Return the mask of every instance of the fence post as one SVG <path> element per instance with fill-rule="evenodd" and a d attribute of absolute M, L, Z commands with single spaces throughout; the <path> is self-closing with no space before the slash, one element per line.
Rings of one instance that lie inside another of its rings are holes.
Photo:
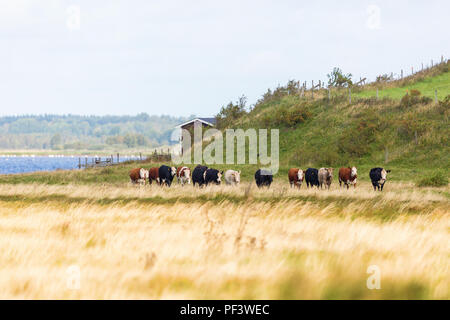
<path fill-rule="evenodd" d="M 435 103 L 439 102 L 438 101 L 437 94 L 437 90 L 435 90 Z"/>
<path fill-rule="evenodd" d="M 348 90 L 349 100 L 350 105 L 351 103 L 351 89 L 349 86 Z"/>
<path fill-rule="evenodd" d="M 80 170 L 81 168 L 81 159 L 79 156 L 78 167 Z"/>
<path fill-rule="evenodd" d="M 328 87 L 328 99 L 330 102 L 330 87 Z"/>
<path fill-rule="evenodd" d="M 119 163 L 120 162 L 119 153 L 117 153 L 117 163 Z"/>
<path fill-rule="evenodd" d="M 88 166 L 88 159 L 89 158 L 85 157 L 85 168 L 89 167 Z"/>
<path fill-rule="evenodd" d="M 441 63 L 443 63 L 444 62 L 443 55 L 441 55 Z"/>
<path fill-rule="evenodd" d="M 417 131 L 415 131 L 415 144 L 418 145 Z"/>
<path fill-rule="evenodd" d="M 433 67 L 433 60 L 431 58 L 431 67 Z"/>
<path fill-rule="evenodd" d="M 421 71 L 423 71 L 423 61 L 421 64 Z"/>
<path fill-rule="evenodd" d="M 403 79 L 403 70 L 401 70 L 401 79 Z"/>
<path fill-rule="evenodd" d="M 142 153 L 141 152 L 139 153 L 140 161 L 142 161 Z"/>
<path fill-rule="evenodd" d="M 413 67 L 411 67 L 411 75 L 413 75 L 414 74 Z"/>
<path fill-rule="evenodd" d="M 379 90 L 377 87 L 376 92 L 376 100 L 380 99 L 379 98 Z"/>
<path fill-rule="evenodd" d="M 312 86 L 311 90 L 312 94 L 312 99 L 314 99 L 314 80 L 312 80 Z"/>
<path fill-rule="evenodd" d="M 388 153 L 388 149 L 386 146 L 385 151 L 385 163 L 389 162 L 388 161 L 389 151 Z"/>

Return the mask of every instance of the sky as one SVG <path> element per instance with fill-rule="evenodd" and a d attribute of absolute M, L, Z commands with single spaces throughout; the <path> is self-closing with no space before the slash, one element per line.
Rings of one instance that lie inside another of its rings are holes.
<path fill-rule="evenodd" d="M 265 1 L 229 0 L 225 1 L 123 0 L 94 1 L 82 0 L 0 0 L 0 115 L 35 114 L 69 114 L 121 115 L 145 112 L 149 114 L 181 116 L 215 116 L 222 106 L 244 94 L 251 106 L 267 90 L 292 79 L 310 82 L 326 81 L 328 73 L 336 66 L 357 78 L 366 76 L 370 81 L 380 74 L 389 73 L 399 74 L 401 69 L 406 71 L 450 55 L 450 1 Z"/>

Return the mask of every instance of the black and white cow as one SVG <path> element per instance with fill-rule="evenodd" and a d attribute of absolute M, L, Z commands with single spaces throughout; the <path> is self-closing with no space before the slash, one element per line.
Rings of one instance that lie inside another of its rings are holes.
<path fill-rule="evenodd" d="M 318 169 L 314 168 L 308 168 L 305 172 L 305 179 L 308 189 L 311 185 L 311 187 L 316 186 L 319 188 Z"/>
<path fill-rule="evenodd" d="M 200 165 L 197 165 L 194 169 L 192 173 L 192 178 L 193 186 L 195 186 L 197 184 L 201 187 L 205 184 L 205 180 L 206 172 L 208 169 L 208 167 Z"/>
<path fill-rule="evenodd" d="M 370 171 L 370 178 L 375 191 L 377 190 L 382 191 L 385 183 L 387 179 L 387 173 L 391 172 L 391 170 L 385 170 L 384 168 L 378 167 L 376 168 L 372 168 Z"/>
<path fill-rule="evenodd" d="M 262 169 L 258 169 L 255 174 L 255 181 L 258 188 L 260 188 L 265 186 L 270 187 L 270 186 L 273 181 L 273 175 L 271 171 L 272 170 Z"/>
<path fill-rule="evenodd" d="M 170 187 L 173 179 L 176 174 L 176 169 L 175 167 L 171 167 L 164 165 L 163 165 L 159 168 L 158 172 L 159 176 L 159 181 L 160 185 L 164 185 L 165 184 Z"/>
<path fill-rule="evenodd" d="M 218 185 L 222 184 L 221 183 L 221 178 L 223 174 L 223 171 L 220 172 L 219 170 L 211 168 L 208 168 L 205 173 L 205 184 L 207 185 L 211 183 Z"/>

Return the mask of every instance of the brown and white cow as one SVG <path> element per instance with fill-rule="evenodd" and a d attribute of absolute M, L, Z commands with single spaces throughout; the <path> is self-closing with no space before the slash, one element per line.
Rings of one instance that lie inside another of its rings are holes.
<path fill-rule="evenodd" d="M 183 187 L 185 183 L 190 184 L 191 182 L 191 172 L 189 167 L 181 166 L 177 168 L 176 174 L 178 183 L 182 183 L 181 184 Z"/>
<path fill-rule="evenodd" d="M 159 167 L 151 167 L 149 171 L 149 183 L 152 184 L 153 180 L 154 182 L 155 180 L 158 185 L 160 181 L 159 176 Z"/>
<path fill-rule="evenodd" d="M 146 181 L 149 177 L 149 171 L 145 169 L 141 168 L 134 168 L 136 169 L 132 169 L 129 174 L 131 182 L 131 183 L 136 184 L 144 184 L 144 186 Z"/>
<path fill-rule="evenodd" d="M 321 190 L 323 185 L 329 189 L 332 181 L 333 175 L 333 168 L 320 168 L 318 172 L 318 179 Z"/>
<path fill-rule="evenodd" d="M 339 169 L 339 184 L 341 188 L 342 184 L 343 183 L 349 190 L 349 185 L 353 184 L 352 185 L 356 188 L 357 176 L 357 168 L 353 166 L 354 167 L 343 167 Z"/>
<path fill-rule="evenodd" d="M 298 187 L 300 190 L 304 177 L 304 173 L 302 169 L 296 168 L 290 168 L 288 174 L 289 182 L 291 187 Z"/>

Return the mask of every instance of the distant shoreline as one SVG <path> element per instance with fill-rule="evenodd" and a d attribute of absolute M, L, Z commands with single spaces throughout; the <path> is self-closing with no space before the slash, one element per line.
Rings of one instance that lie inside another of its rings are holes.
<path fill-rule="evenodd" d="M 167 150 L 168 146 L 139 150 L 134 149 L 126 150 L 83 150 L 45 150 L 41 149 L 31 150 L 0 150 L 0 157 L 12 157 L 16 156 L 31 157 L 45 156 L 54 157 L 108 157 L 114 156 L 115 158 L 119 152 L 120 157 L 137 157 L 141 154 L 145 156 L 155 152 L 155 150 Z"/>

